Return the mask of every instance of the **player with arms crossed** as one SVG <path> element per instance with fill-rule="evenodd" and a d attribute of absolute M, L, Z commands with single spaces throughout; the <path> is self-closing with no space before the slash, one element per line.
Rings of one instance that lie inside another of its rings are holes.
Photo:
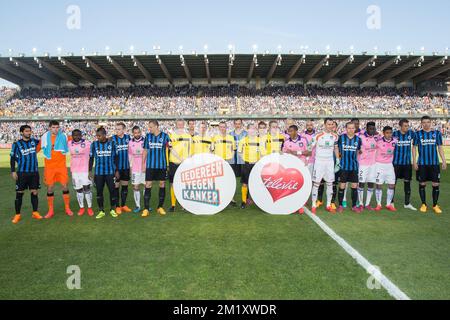
<path fill-rule="evenodd" d="M 94 215 L 92 208 L 92 197 L 93 199 L 91 188 L 92 182 L 89 178 L 89 163 L 91 142 L 88 141 L 82 138 L 82 132 L 78 129 L 72 130 L 72 140 L 68 142 L 69 151 L 71 156 L 70 165 L 73 186 L 77 194 L 77 198 L 80 208 L 77 216 L 82 216 L 85 212 L 84 203 L 84 199 L 86 199 L 88 210 L 87 210 L 89 217 Z"/>
<path fill-rule="evenodd" d="M 383 208 L 381 204 L 382 198 L 382 187 L 385 182 L 388 186 L 387 193 L 386 209 L 393 212 L 397 211 L 392 201 L 393 200 L 396 178 L 393 163 L 394 152 L 396 147 L 397 141 L 392 135 L 393 133 L 392 127 L 386 125 L 383 129 L 383 137 L 377 140 L 376 147 L 376 162 L 375 166 L 376 170 L 376 197 L 377 205 L 374 211 L 379 211 Z"/>
<path fill-rule="evenodd" d="M 101 219 L 106 215 L 104 211 L 104 196 L 103 192 L 105 183 L 109 191 L 110 197 L 110 215 L 115 218 L 119 216 L 116 214 L 117 200 L 117 193 L 115 189 L 115 181 L 121 177 L 118 170 L 118 158 L 116 148 L 114 141 L 107 139 L 106 131 L 103 127 L 99 127 L 96 132 L 97 141 L 94 141 L 91 145 L 89 164 L 89 173 L 90 179 L 94 181 L 97 191 L 97 203 L 99 208 L 99 212 L 95 219 Z M 92 170 L 95 164 L 95 176 L 92 178 Z"/>
<path fill-rule="evenodd" d="M 316 213 L 318 193 L 321 182 L 324 180 L 327 186 L 326 191 L 327 197 L 326 210 L 332 213 L 336 213 L 336 208 L 334 204 L 332 204 L 333 188 L 333 183 L 335 179 L 334 167 L 335 169 L 334 151 L 335 145 L 338 140 L 338 135 L 332 131 L 334 126 L 332 119 L 328 118 L 324 120 L 324 131 L 315 135 L 311 141 L 311 147 L 315 155 L 313 166 L 312 177 L 313 184 L 311 201 L 312 199 L 312 212 Z"/>
<path fill-rule="evenodd" d="M 142 167 L 146 169 L 145 180 L 144 209 L 141 217 L 147 217 L 150 213 L 150 206 L 151 190 L 153 181 L 159 181 L 159 199 L 157 211 L 160 215 L 165 215 L 166 213 L 163 207 L 165 199 L 165 184 L 167 168 L 167 160 L 170 144 L 171 142 L 169 136 L 164 132 L 160 131 L 158 121 L 152 119 L 149 123 L 149 133 L 146 135 L 144 145 L 144 151 Z M 172 177 L 172 184 L 173 182 L 173 175 Z"/>
<path fill-rule="evenodd" d="M 377 145 L 377 141 L 380 137 L 377 135 L 375 122 L 370 121 L 366 125 L 366 131 L 359 135 L 362 141 L 361 152 L 358 156 L 359 170 L 358 178 L 359 182 L 358 190 L 359 208 L 362 212 L 364 208 L 370 211 L 375 210 L 370 205 L 371 200 L 374 190 L 376 179 L 376 169 L 375 165 L 376 161 Z M 364 206 L 364 190 L 367 183 L 367 188 L 366 201 Z"/>
<path fill-rule="evenodd" d="M 115 132 L 116 133 L 111 139 L 115 144 L 117 149 L 119 178 L 115 184 L 116 196 L 118 204 L 116 211 L 119 215 L 123 212 L 131 212 L 131 210 L 126 204 L 128 193 L 128 185 L 130 178 L 130 166 L 128 154 L 128 144 L 131 139 L 129 135 L 125 133 L 126 126 L 122 121 L 116 125 Z"/>
<path fill-rule="evenodd" d="M 15 142 L 12 146 L 10 157 L 10 162 L 11 176 L 16 182 L 16 190 L 15 209 L 16 213 L 11 223 L 17 224 L 21 219 L 21 210 L 24 193 L 26 189 L 30 190 L 32 209 L 32 218 L 38 220 L 42 219 L 41 215 L 38 212 L 38 190 L 40 187 L 40 179 L 38 167 L 37 153 L 40 151 L 39 140 L 31 137 L 32 133 L 31 127 L 27 125 L 20 126 L 21 139 Z M 17 164 L 17 172 L 16 169 L 16 162 Z"/>
<path fill-rule="evenodd" d="M 144 139 L 142 136 L 141 129 L 137 126 L 132 127 L 132 134 L 133 136 L 129 143 L 128 148 L 128 155 L 130 163 L 131 171 L 131 183 L 133 188 L 133 192 L 135 204 L 135 209 L 132 211 L 135 213 L 139 213 L 141 209 L 141 193 L 140 186 L 145 184 L 145 176 L 144 153 Z"/>
<path fill-rule="evenodd" d="M 416 132 L 413 143 L 414 147 L 412 151 L 414 169 L 416 170 L 416 177 L 419 183 L 419 192 L 422 204 L 419 211 L 425 214 L 427 210 L 426 199 L 426 182 L 431 181 L 432 183 L 432 189 L 433 209 L 436 214 L 441 214 L 442 211 L 438 204 L 440 179 L 440 170 L 438 154 L 439 154 L 442 161 L 442 170 L 446 170 L 447 166 L 443 146 L 443 139 L 440 131 L 431 129 L 431 118 L 428 116 L 424 116 L 421 120 L 422 130 Z M 418 158 L 417 155 L 416 146 L 418 150 Z"/>
<path fill-rule="evenodd" d="M 399 122 L 399 129 L 393 133 L 393 137 L 397 139 L 396 147 L 394 153 L 394 158 L 393 162 L 396 176 L 396 181 L 403 178 L 404 184 L 404 208 L 416 211 L 418 210 L 410 203 L 411 193 L 412 165 L 411 155 L 412 151 L 412 144 L 415 135 L 414 131 L 410 129 L 409 121 L 406 119 L 401 119 Z"/>
<path fill-rule="evenodd" d="M 355 134 L 355 124 L 349 121 L 346 125 L 346 133 L 340 135 L 335 148 L 336 159 L 340 168 L 338 197 L 339 205 L 338 212 L 341 213 L 344 211 L 343 203 L 344 199 L 345 190 L 347 183 L 351 184 L 352 211 L 357 213 L 361 212 L 357 205 L 358 191 L 357 193 L 358 181 L 358 172 L 359 168 L 358 163 L 357 156 L 361 151 L 361 138 Z"/>

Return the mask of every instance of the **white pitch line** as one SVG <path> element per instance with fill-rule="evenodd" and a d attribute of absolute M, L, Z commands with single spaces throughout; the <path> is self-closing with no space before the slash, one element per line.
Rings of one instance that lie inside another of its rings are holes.
<path fill-rule="evenodd" d="M 336 233 L 316 215 L 312 214 L 312 213 L 308 208 L 304 207 L 306 214 L 326 233 L 334 240 L 352 257 L 371 275 L 384 287 L 391 296 L 398 300 L 410 300 L 410 298 L 390 280 L 384 275 L 373 265 L 355 249 Z"/>

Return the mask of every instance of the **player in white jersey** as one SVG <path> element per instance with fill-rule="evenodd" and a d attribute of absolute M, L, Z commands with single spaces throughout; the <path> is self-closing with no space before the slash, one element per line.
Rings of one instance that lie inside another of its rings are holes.
<path fill-rule="evenodd" d="M 326 190 L 327 199 L 326 210 L 333 213 L 336 212 L 336 208 L 331 206 L 333 191 L 333 183 L 335 179 L 334 164 L 334 151 L 335 145 L 338 139 L 338 135 L 332 131 L 334 125 L 333 120 L 328 118 L 324 120 L 325 131 L 317 134 L 312 140 L 312 147 L 315 153 L 315 159 L 312 177 L 313 184 L 312 195 L 312 212 L 315 213 L 317 203 L 318 191 L 322 178 L 325 182 L 327 187 Z"/>
<path fill-rule="evenodd" d="M 132 211 L 135 213 L 139 213 L 141 208 L 140 204 L 141 194 L 140 186 L 145 184 L 145 167 L 143 167 L 144 145 L 144 138 L 142 137 L 141 130 L 138 126 L 134 126 L 132 132 L 133 138 L 130 140 L 129 145 L 128 152 L 131 170 L 131 183 L 133 187 L 133 191 L 136 208 Z"/>

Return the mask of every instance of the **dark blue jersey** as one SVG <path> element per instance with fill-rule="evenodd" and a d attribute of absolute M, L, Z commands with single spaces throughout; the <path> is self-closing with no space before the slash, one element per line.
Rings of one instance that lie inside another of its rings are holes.
<path fill-rule="evenodd" d="M 397 139 L 397 144 L 394 151 L 394 155 L 393 164 L 396 165 L 411 165 L 412 163 L 411 152 L 412 148 L 412 144 L 415 135 L 414 131 L 410 129 L 404 135 L 400 130 L 393 132 L 393 137 Z"/>
<path fill-rule="evenodd" d="M 170 139 L 167 133 L 161 132 L 156 136 L 150 133 L 146 135 L 144 143 L 144 147 L 147 151 L 146 168 L 151 169 L 167 169 L 167 152 L 169 145 Z"/>
<path fill-rule="evenodd" d="M 113 175 L 116 170 L 116 162 L 117 152 L 116 147 L 114 141 L 110 140 L 103 143 L 96 141 L 91 144 L 90 157 L 94 159 L 95 175 Z"/>
<path fill-rule="evenodd" d="M 131 139 L 129 135 L 126 134 L 121 138 L 116 135 L 113 136 L 111 140 L 115 142 L 118 156 L 118 170 L 126 170 L 130 169 L 129 159 L 128 152 L 128 146 L 129 142 Z"/>
<path fill-rule="evenodd" d="M 341 170 L 350 171 L 354 171 L 358 170 L 358 164 L 357 157 L 358 153 L 361 148 L 362 141 L 360 137 L 356 136 L 356 135 L 351 139 L 345 134 L 340 135 L 337 144 L 339 149 L 340 157 L 341 155 L 340 164 Z"/>
<path fill-rule="evenodd" d="M 33 173 L 38 172 L 37 147 L 40 141 L 32 137 L 30 140 L 26 141 L 22 139 L 15 142 L 12 146 L 10 156 L 12 165 L 11 170 L 14 171 L 15 169 L 13 166 L 14 162 L 17 162 L 17 173 Z"/>
<path fill-rule="evenodd" d="M 417 146 L 418 150 L 418 159 L 417 161 L 418 165 L 439 165 L 439 159 L 437 149 L 437 147 L 443 145 L 443 140 L 441 132 L 437 130 L 426 132 L 424 130 L 416 131 L 413 142 L 414 146 Z"/>

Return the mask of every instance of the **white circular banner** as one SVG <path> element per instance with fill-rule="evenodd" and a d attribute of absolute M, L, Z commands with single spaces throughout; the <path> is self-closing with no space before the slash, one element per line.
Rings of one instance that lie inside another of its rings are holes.
<path fill-rule="evenodd" d="M 198 215 L 213 215 L 225 209 L 233 199 L 236 188 L 236 181 L 234 173 L 230 165 L 220 157 L 212 154 L 198 154 L 183 161 L 176 171 L 173 184 L 176 197 L 183 208 L 192 213 Z"/>
<path fill-rule="evenodd" d="M 253 200 L 258 207 L 264 211 L 271 214 L 282 215 L 290 214 L 302 208 L 310 196 L 312 185 L 311 175 L 306 165 L 298 158 L 289 154 L 281 154 L 275 153 L 261 158 L 255 165 L 252 170 L 249 179 L 249 191 Z"/>

